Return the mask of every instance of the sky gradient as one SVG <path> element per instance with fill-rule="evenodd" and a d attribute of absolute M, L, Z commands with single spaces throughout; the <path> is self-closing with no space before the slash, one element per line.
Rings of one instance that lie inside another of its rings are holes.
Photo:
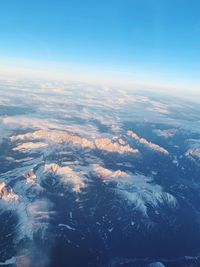
<path fill-rule="evenodd" d="M 198 88 L 200 82 L 200 2 L 196 0 L 113 0 L 106 1 L 76 0 L 36 0 L 32 1 L 22 0 L 1 1 L 0 6 L 0 65 L 1 69 L 11 67 L 50 70 L 69 71 L 81 74 L 85 71 L 89 74 L 100 73 L 100 76 L 109 76 L 113 79 L 119 78 L 126 80 L 143 81 L 147 83 L 170 84 L 176 86 L 190 85 Z"/>

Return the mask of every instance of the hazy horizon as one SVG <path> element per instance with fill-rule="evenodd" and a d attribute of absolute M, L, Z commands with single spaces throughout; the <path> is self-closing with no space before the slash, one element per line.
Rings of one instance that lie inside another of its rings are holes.
<path fill-rule="evenodd" d="M 64 79 L 117 84 L 123 85 L 165 88 L 172 91 L 176 88 L 187 94 L 191 92 L 198 94 L 200 82 L 199 74 L 200 66 L 200 22 L 199 17 L 200 5 L 198 1 L 187 2 L 187 1 L 111 1 L 107 2 L 81 1 L 38 1 L 30 2 L 20 1 L 1 3 L 0 30 L 1 35 L 0 52 L 0 76 L 8 75 L 17 76 L 29 76 L 54 77 L 58 79 Z"/>

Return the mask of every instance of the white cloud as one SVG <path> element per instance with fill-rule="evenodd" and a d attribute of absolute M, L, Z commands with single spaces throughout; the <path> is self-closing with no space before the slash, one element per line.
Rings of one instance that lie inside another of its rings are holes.
<path fill-rule="evenodd" d="M 168 138 L 170 138 L 176 135 L 177 131 L 177 129 L 171 129 L 163 130 L 158 129 L 154 130 L 154 132 L 155 133 L 159 136 L 163 137 L 167 139 Z"/>
<path fill-rule="evenodd" d="M 167 115 L 170 114 L 169 107 L 168 105 L 157 101 L 152 101 L 151 99 L 150 104 L 151 102 L 151 107 L 148 108 L 149 110 L 154 111 L 158 113 L 165 114 Z"/>

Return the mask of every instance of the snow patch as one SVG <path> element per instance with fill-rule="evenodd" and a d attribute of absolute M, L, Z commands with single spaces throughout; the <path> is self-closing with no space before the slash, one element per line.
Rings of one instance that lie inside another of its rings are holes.
<path fill-rule="evenodd" d="M 163 154 L 168 155 L 169 155 L 169 152 L 165 149 L 162 147 L 158 145 L 148 141 L 144 138 L 141 137 L 135 133 L 129 130 L 127 133 L 127 135 L 134 139 L 135 141 L 144 146 L 150 149 Z"/>

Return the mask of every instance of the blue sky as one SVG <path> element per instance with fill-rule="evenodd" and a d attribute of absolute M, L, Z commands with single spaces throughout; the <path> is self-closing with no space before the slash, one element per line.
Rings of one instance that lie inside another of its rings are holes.
<path fill-rule="evenodd" d="M 175 83 L 184 82 L 200 85 L 200 0 L 194 0 L 92 0 L 21 0 L 1 0 L 0 5 L 0 59 L 2 63 L 18 66 L 22 63 L 26 65 L 38 67 L 42 64 L 48 69 L 48 65 L 54 65 L 63 68 L 73 66 L 73 71 L 83 68 L 100 71 L 106 69 L 113 78 L 120 72 L 121 76 L 138 79 L 160 80 L 164 83 L 168 80 Z"/>

